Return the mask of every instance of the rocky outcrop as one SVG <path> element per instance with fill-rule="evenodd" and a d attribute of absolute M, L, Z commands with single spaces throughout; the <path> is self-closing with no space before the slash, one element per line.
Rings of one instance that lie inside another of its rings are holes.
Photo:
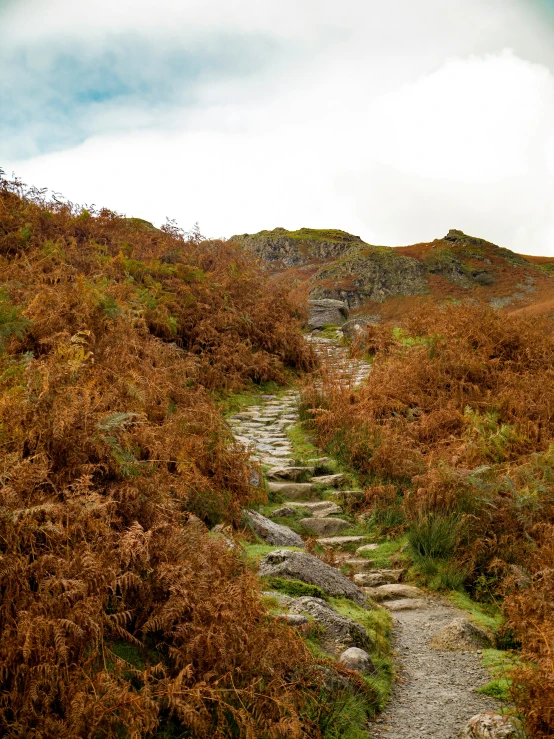
<path fill-rule="evenodd" d="M 515 718 L 505 715 L 488 712 L 473 716 L 459 734 L 458 739 L 523 739 L 526 735 L 520 722 Z"/>
<path fill-rule="evenodd" d="M 310 298 L 315 299 L 331 298 L 346 301 L 350 308 L 361 306 L 367 299 L 380 303 L 389 297 L 424 294 L 428 288 L 425 266 L 417 259 L 396 253 L 393 248 L 383 247 L 371 247 L 367 245 L 362 248 L 355 247 L 327 266 L 319 270 L 310 281 Z"/>
<path fill-rule="evenodd" d="M 240 244 L 247 250 L 262 258 L 271 267 L 292 267 L 305 265 L 316 261 L 330 261 L 336 259 L 344 253 L 354 245 L 360 245 L 364 243 L 360 238 L 339 230 L 324 230 L 304 228 L 297 231 L 289 231 L 283 228 L 277 228 L 270 231 L 262 231 L 255 234 L 234 235 L 230 240 Z"/>
<path fill-rule="evenodd" d="M 309 315 L 308 327 L 310 330 L 321 329 L 329 325 L 338 326 L 342 325 L 347 319 L 349 313 L 347 304 L 339 300 L 325 299 L 313 300 L 308 301 Z"/>
<path fill-rule="evenodd" d="M 373 645 L 365 629 L 354 620 L 340 614 L 321 598 L 301 597 L 296 599 L 288 606 L 291 613 L 310 616 L 321 628 L 321 642 L 326 651 L 338 655 L 346 649 L 354 647 L 360 647 L 364 649 L 371 649 Z"/>
<path fill-rule="evenodd" d="M 337 569 L 328 565 L 313 555 L 301 552 L 279 549 L 268 554 L 260 563 L 259 571 L 261 576 L 273 576 L 297 580 L 317 586 L 327 594 L 331 596 L 346 596 L 360 605 L 367 605 L 367 599 L 363 591 Z"/>
<path fill-rule="evenodd" d="M 247 510 L 243 514 L 246 521 L 252 528 L 265 542 L 274 546 L 294 546 L 304 548 L 304 542 L 302 538 L 288 527 L 274 522 L 255 511 Z"/>
<path fill-rule="evenodd" d="M 463 618 L 458 618 L 451 623 L 444 627 L 434 635 L 429 645 L 435 649 L 453 651 L 474 651 L 492 646 L 492 639 L 488 632 Z"/>

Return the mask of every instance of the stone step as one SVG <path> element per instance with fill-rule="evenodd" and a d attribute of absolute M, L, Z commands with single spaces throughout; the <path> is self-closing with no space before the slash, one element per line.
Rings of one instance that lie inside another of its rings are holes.
<path fill-rule="evenodd" d="M 399 583 L 405 573 L 405 569 L 398 569 L 394 570 L 390 569 L 388 570 L 379 570 L 371 572 L 364 572 L 355 574 L 353 578 L 355 583 L 360 586 L 375 587 L 383 585 L 387 585 L 395 583 Z"/>
<path fill-rule="evenodd" d="M 305 499 L 307 500 L 316 498 L 314 487 L 311 483 L 274 482 L 268 482 L 268 488 L 269 492 L 281 495 L 287 500 L 297 501 Z"/>
<path fill-rule="evenodd" d="M 327 501 L 318 501 L 316 502 L 297 502 L 291 503 L 292 506 L 309 510 L 313 516 L 324 517 L 341 513 L 342 509 L 337 504 Z"/>
<path fill-rule="evenodd" d="M 342 501 L 346 503 L 350 499 L 358 497 L 363 498 L 364 492 L 360 490 L 338 490 L 330 493 L 332 498 L 340 502 Z"/>
<path fill-rule="evenodd" d="M 379 544 L 374 542 L 374 543 L 365 544 L 357 549 L 356 552 L 357 555 L 370 551 L 374 551 L 378 549 L 380 545 Z"/>
<path fill-rule="evenodd" d="M 333 537 L 323 537 L 317 539 L 317 544 L 326 549 L 339 549 L 348 548 L 355 544 L 360 544 L 367 540 L 367 537 L 363 536 L 337 536 Z"/>
<path fill-rule="evenodd" d="M 323 475 L 310 478 L 310 482 L 327 487 L 338 488 L 347 483 L 347 476 L 341 473 L 337 473 L 339 474 Z"/>
<path fill-rule="evenodd" d="M 427 601 L 421 598 L 402 598 L 402 599 L 383 602 L 383 606 L 388 610 L 392 612 L 424 609 L 428 607 Z"/>
<path fill-rule="evenodd" d="M 349 567 L 353 573 L 364 573 L 372 571 L 374 561 L 366 558 L 352 558 L 344 560 L 343 564 Z"/>
<path fill-rule="evenodd" d="M 327 517 L 315 517 L 301 519 L 300 523 L 305 530 L 317 536 L 330 536 L 338 534 L 351 526 L 350 522 L 344 520 L 339 518 Z"/>
<path fill-rule="evenodd" d="M 377 602 L 390 600 L 409 599 L 417 599 L 424 598 L 425 594 L 421 589 L 415 586 L 404 584 L 386 584 L 376 587 L 364 587 L 363 590 L 370 597 Z"/>
<path fill-rule="evenodd" d="M 299 482 L 305 478 L 313 475 L 314 467 L 294 466 L 278 466 L 271 469 L 265 474 L 268 479 L 279 481 L 285 481 Z"/>

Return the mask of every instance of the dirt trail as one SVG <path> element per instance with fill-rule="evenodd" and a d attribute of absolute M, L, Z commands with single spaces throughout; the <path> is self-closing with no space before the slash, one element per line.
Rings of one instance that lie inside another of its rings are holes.
<path fill-rule="evenodd" d="M 467 618 L 467 614 L 451 605 L 444 598 L 427 596 L 416 589 L 416 597 L 400 593 L 391 601 L 381 603 L 393 614 L 397 678 L 392 697 L 386 711 L 371 724 L 368 736 L 380 739 L 456 739 L 461 729 L 473 715 L 486 711 L 499 711 L 499 701 L 477 694 L 476 689 L 491 680 L 477 653 L 436 651 L 428 645 L 436 632 L 457 618 Z M 280 397 L 262 396 L 260 404 L 249 408 L 230 419 L 237 440 L 250 448 L 261 464 L 282 466 L 294 465 L 293 450 L 286 431 L 298 421 L 298 393 L 290 391 Z M 333 340 L 312 338 L 312 342 L 323 363 L 330 369 L 339 370 L 342 381 L 357 385 L 369 375 L 371 367 L 366 363 L 348 358 L 345 349 Z M 312 498 L 297 497 L 294 487 L 306 489 L 313 487 L 305 483 L 299 486 L 288 485 L 293 505 Z M 340 536 L 336 536 L 334 546 L 331 537 L 318 539 L 322 546 L 332 546 L 334 551 L 341 552 Z M 398 582 L 387 578 L 394 570 L 378 570 L 383 583 Z M 376 587 L 367 590 L 374 592 L 380 588 Z"/>

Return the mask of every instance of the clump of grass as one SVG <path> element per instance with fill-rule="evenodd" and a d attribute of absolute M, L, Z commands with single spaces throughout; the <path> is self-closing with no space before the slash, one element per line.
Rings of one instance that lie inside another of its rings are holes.
<path fill-rule="evenodd" d="M 299 597 L 306 596 L 328 600 L 328 596 L 322 589 L 317 586 L 305 583 L 299 580 L 276 577 L 271 577 L 263 578 L 264 588 L 271 590 L 275 590 L 291 597 Z"/>

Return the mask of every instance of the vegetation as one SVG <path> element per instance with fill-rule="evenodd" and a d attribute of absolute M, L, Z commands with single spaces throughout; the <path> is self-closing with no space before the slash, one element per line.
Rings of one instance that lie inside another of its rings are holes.
<path fill-rule="evenodd" d="M 107 210 L 90 212 L 0 179 L 0 440 L 3 452 L 0 491 L 0 734 L 7 737 L 290 737 L 347 736 L 345 710 L 367 686 L 356 683 L 354 674 L 314 657 L 298 634 L 272 617 L 259 597 L 259 584 L 248 561 L 221 536 L 208 535 L 206 524 L 237 521 L 241 508 L 264 499 L 264 491 L 251 485 L 248 458 L 233 442 L 214 395 L 251 388 L 252 383 L 283 382 L 291 371 L 311 368 L 314 361 L 298 330 L 298 311 L 281 287 L 261 281 L 257 266 L 235 246 L 184 235 L 172 223 L 159 230 L 138 219 L 124 219 Z M 344 689 L 332 681 L 339 672 L 349 678 Z"/>
<path fill-rule="evenodd" d="M 474 599 L 492 607 L 500 601 L 505 621 L 498 638 L 505 646 L 521 645 L 522 663 L 511 672 L 511 694 L 526 717 L 529 730 L 535 737 L 552 736 L 554 727 L 554 667 L 551 649 L 554 632 L 551 605 L 554 592 L 554 340 L 552 320 L 501 314 L 480 305 L 451 305 L 412 312 L 394 332 L 390 326 L 367 326 L 364 342 L 374 358 L 371 380 L 356 392 L 327 377 L 320 386 L 305 389 L 302 413 L 323 447 L 357 472 L 366 492 L 351 504 L 385 533 L 406 532 L 409 544 L 407 553 L 430 586 L 452 590 L 466 588 Z"/>

